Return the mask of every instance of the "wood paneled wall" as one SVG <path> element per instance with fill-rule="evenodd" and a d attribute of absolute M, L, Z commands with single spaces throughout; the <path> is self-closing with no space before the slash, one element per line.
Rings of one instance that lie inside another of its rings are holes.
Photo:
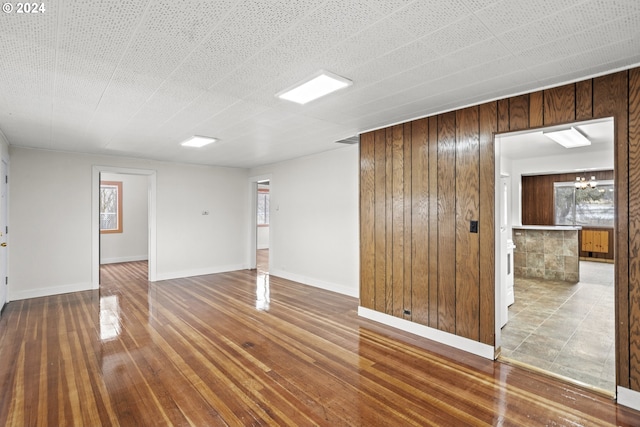
<path fill-rule="evenodd" d="M 598 118 L 613 117 L 615 129 L 615 175 L 617 216 L 616 220 L 617 376 L 619 385 L 640 391 L 640 188 L 637 184 L 640 180 L 640 69 L 632 69 L 600 77 L 437 115 L 361 135 L 361 305 L 365 307 L 423 324 L 491 345 L 495 343 L 494 264 L 494 133 L 513 131 Z M 479 233 L 470 233 L 470 220 L 479 220 Z"/>
<path fill-rule="evenodd" d="M 521 220 L 523 225 L 555 225 L 554 200 L 554 182 L 574 182 L 577 176 L 585 176 L 587 180 L 594 175 L 597 181 L 614 180 L 614 171 L 608 171 L 590 171 L 586 174 L 580 173 L 553 174 L 529 176 L 522 176 L 522 188 L 521 192 L 522 202 L 522 216 Z"/>
<path fill-rule="evenodd" d="M 475 340 L 493 344 L 494 336 L 493 268 L 480 269 L 480 265 L 494 265 L 493 235 L 494 231 L 493 205 L 494 179 L 493 133 L 496 129 L 496 104 L 487 104 L 366 133 L 361 136 L 361 246 L 362 252 L 361 275 L 361 304 L 366 307 Z M 478 232 L 470 232 L 472 220 L 478 222 Z M 484 118 L 484 126 L 480 127 L 480 117 Z"/>

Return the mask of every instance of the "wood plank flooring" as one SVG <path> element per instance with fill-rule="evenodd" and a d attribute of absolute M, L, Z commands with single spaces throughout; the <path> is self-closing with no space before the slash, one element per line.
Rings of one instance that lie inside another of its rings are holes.
<path fill-rule="evenodd" d="M 104 266 L 101 290 L 10 302 L 0 320 L 0 425 L 15 426 L 98 425 L 147 426 L 284 426 L 429 426 L 497 425 L 512 426 L 567 425 L 577 426 L 640 425 L 640 414 L 603 397 L 512 366 L 482 359 L 357 317 L 358 300 L 249 270 L 152 283 L 146 281 L 146 262 Z"/>

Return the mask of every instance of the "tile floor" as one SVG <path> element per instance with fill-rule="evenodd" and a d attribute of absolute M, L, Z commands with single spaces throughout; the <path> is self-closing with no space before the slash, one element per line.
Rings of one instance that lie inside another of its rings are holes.
<path fill-rule="evenodd" d="M 509 309 L 509 321 L 502 329 L 502 357 L 533 366 L 612 393 L 615 391 L 614 278 L 614 264 L 580 261 L 580 282 L 576 284 L 563 282 L 516 278 L 514 287 L 515 302 Z"/>

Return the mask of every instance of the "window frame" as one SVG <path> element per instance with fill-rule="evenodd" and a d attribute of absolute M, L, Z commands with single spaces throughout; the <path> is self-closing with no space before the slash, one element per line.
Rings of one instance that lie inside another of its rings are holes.
<path fill-rule="evenodd" d="M 123 232 L 122 201 L 122 181 L 100 181 L 100 191 L 104 187 L 115 187 L 117 194 L 116 201 L 117 205 L 116 210 L 116 219 L 117 227 L 113 229 L 103 229 L 101 225 L 101 220 L 99 219 L 100 234 L 106 234 L 121 233 Z M 101 199 L 102 195 L 102 190 L 99 193 L 100 200 L 99 201 L 99 215 L 103 215 L 102 208 L 102 203 Z"/>
<path fill-rule="evenodd" d="M 258 188 L 257 197 L 257 207 L 256 211 L 259 212 L 260 198 L 262 196 L 266 196 L 266 199 L 270 199 L 270 192 L 268 188 Z M 260 223 L 258 213 L 256 216 L 256 223 L 257 227 L 269 227 L 270 223 L 270 214 L 269 209 L 270 208 L 266 207 L 265 213 L 266 223 Z M 267 201 L 267 207 L 269 203 Z"/>
<path fill-rule="evenodd" d="M 580 191 L 575 186 L 575 181 L 573 182 L 553 182 L 553 206 L 554 210 L 553 215 L 555 225 L 579 226 L 586 227 L 601 227 L 608 228 L 613 227 L 613 225 L 593 224 L 577 224 L 577 214 L 576 191 Z M 556 210 L 557 206 L 556 195 L 556 187 L 571 187 L 573 190 L 573 223 L 569 224 L 558 224 Z M 612 186 L 615 192 L 615 185 L 614 180 L 598 180 L 598 187 L 607 186 Z M 615 221 L 615 201 L 614 203 L 614 223 Z"/>

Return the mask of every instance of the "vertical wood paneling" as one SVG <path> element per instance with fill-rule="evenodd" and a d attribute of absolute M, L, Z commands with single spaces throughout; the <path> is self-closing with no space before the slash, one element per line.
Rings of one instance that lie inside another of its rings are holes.
<path fill-rule="evenodd" d="M 553 178 L 544 174 L 543 176 L 522 176 L 521 182 L 522 188 L 522 225 L 554 225 L 554 205 Z"/>
<path fill-rule="evenodd" d="M 385 224 L 386 238 L 386 269 L 385 292 L 385 314 L 393 314 L 393 255 L 394 251 L 393 244 L 393 156 L 393 128 L 386 128 L 386 187 L 385 196 L 386 204 L 385 211 L 386 219 Z"/>
<path fill-rule="evenodd" d="M 509 98 L 509 125 L 510 131 L 515 131 L 529 128 L 529 94 L 515 97 Z"/>
<path fill-rule="evenodd" d="M 375 168 L 374 134 L 370 132 L 361 136 L 360 141 L 360 241 L 361 247 L 360 284 L 360 304 L 365 307 L 375 309 L 375 237 L 374 233 L 375 229 Z"/>
<path fill-rule="evenodd" d="M 494 210 L 495 174 L 494 134 L 497 130 L 497 102 L 480 105 L 479 113 L 480 133 L 479 146 L 480 154 L 480 213 L 479 236 L 480 270 L 479 275 L 480 299 L 479 303 L 480 319 L 480 341 L 489 345 L 495 345 L 495 268 L 491 268 L 495 265 L 495 214 Z"/>
<path fill-rule="evenodd" d="M 393 166 L 392 189 L 392 230 L 392 261 L 393 265 L 392 280 L 392 293 L 393 297 L 392 308 L 392 314 L 397 317 L 403 317 L 404 279 L 404 187 L 404 150 L 403 129 L 403 125 L 395 125 L 392 130 L 393 136 Z"/>
<path fill-rule="evenodd" d="M 404 177 L 403 181 L 404 187 L 404 194 L 403 199 L 404 203 L 403 210 L 404 214 L 403 261 L 404 276 L 403 289 L 403 299 L 402 308 L 409 311 L 409 314 L 403 312 L 402 317 L 408 320 L 412 320 L 412 301 L 411 296 L 412 286 L 412 265 L 413 261 L 412 252 L 412 197 L 412 126 L 410 122 L 404 124 L 403 137 L 404 161 L 403 159 L 404 169 Z"/>
<path fill-rule="evenodd" d="M 423 119 L 412 122 L 411 147 L 412 151 L 411 158 L 411 241 L 412 256 L 411 271 L 411 299 L 412 321 L 425 325 L 429 324 L 429 157 L 428 134 L 428 119 Z"/>
<path fill-rule="evenodd" d="M 440 178 L 438 174 L 438 116 L 429 117 L 428 134 L 429 172 L 429 192 L 428 196 L 429 212 L 429 277 L 428 281 L 429 285 L 429 327 L 438 328 L 438 299 L 439 295 L 438 288 L 438 260 L 439 256 L 438 239 L 438 231 L 439 227 L 438 218 L 438 183 Z"/>
<path fill-rule="evenodd" d="M 470 221 L 479 221 L 479 154 L 479 118 L 478 107 L 471 107 L 462 110 L 458 110 L 456 114 L 456 181 L 464 185 L 456 185 L 456 243 L 455 248 L 456 270 L 456 304 L 456 334 L 474 340 L 479 341 L 479 298 L 479 234 L 470 232 Z"/>
<path fill-rule="evenodd" d="M 509 99 L 502 99 L 497 102 L 498 114 L 498 132 L 507 132 L 510 130 L 509 119 Z"/>
<path fill-rule="evenodd" d="M 543 91 L 544 111 L 544 125 L 547 126 L 575 121 L 575 83 L 563 86 L 549 89 Z"/>
<path fill-rule="evenodd" d="M 386 267 L 387 258 L 386 237 L 386 205 L 387 201 L 386 196 L 386 132 L 383 128 L 382 130 L 375 131 L 374 138 L 375 164 L 374 168 L 375 180 L 374 186 L 375 200 L 375 230 L 374 234 L 375 242 L 375 311 L 386 312 L 386 280 L 387 276 Z"/>
<path fill-rule="evenodd" d="M 529 97 L 529 124 L 531 128 L 539 127 L 543 126 L 543 91 L 538 91 L 530 94 Z"/>
<path fill-rule="evenodd" d="M 640 354 L 640 317 L 637 313 L 640 309 L 640 190 L 636 183 L 640 183 L 640 69 L 630 70 L 629 78 L 629 181 L 636 184 L 629 186 L 629 231 L 630 253 L 628 269 L 629 273 L 629 281 L 628 286 L 629 302 L 627 310 L 629 314 L 629 332 L 631 336 L 629 350 L 630 358 L 632 383 L 636 391 L 640 388 L 637 384 L 638 378 L 637 372 L 640 365 L 638 358 Z"/>
<path fill-rule="evenodd" d="M 456 271 L 455 258 L 456 227 L 455 218 L 456 210 L 455 206 L 456 186 L 456 128 L 455 124 L 456 112 L 442 114 L 438 116 L 438 202 L 438 329 L 448 332 L 455 333 L 456 297 Z"/>
<path fill-rule="evenodd" d="M 613 116 L 615 129 L 614 155 L 616 162 L 615 176 L 616 204 L 616 245 L 615 252 L 616 262 L 617 305 L 618 309 L 616 321 L 618 337 L 618 384 L 640 390 L 638 382 L 638 375 L 639 363 L 629 366 L 632 359 L 630 352 L 630 335 L 640 338 L 640 332 L 630 332 L 630 316 L 637 316 L 640 307 L 629 305 L 629 253 L 640 253 L 640 241 L 629 242 L 629 204 L 628 135 L 628 117 L 629 101 L 627 72 L 621 72 L 593 79 L 593 108 L 594 118 Z"/>
<path fill-rule="evenodd" d="M 590 120 L 593 116 L 593 109 L 592 86 L 592 81 L 590 78 L 589 80 L 581 81 L 576 83 L 576 120 L 580 121 L 583 120 Z"/>
<path fill-rule="evenodd" d="M 640 181 L 640 68 L 485 104 L 477 108 L 443 114 L 396 127 L 404 135 L 394 140 L 393 127 L 373 132 L 373 136 L 363 136 L 361 156 L 361 178 L 362 304 L 375 299 L 375 310 L 401 316 L 398 309 L 411 305 L 411 320 L 490 344 L 494 344 L 495 322 L 494 275 L 493 267 L 495 244 L 494 229 L 494 174 L 493 133 L 566 123 L 593 118 L 614 117 L 615 135 L 616 228 L 615 233 L 616 279 L 617 371 L 618 385 L 640 391 L 640 253 L 640 193 L 635 184 Z M 478 259 L 477 309 L 464 288 L 474 286 L 463 276 L 473 271 L 464 252 Z M 464 231 L 468 225 L 469 205 L 476 209 L 480 223 L 477 248 Z M 475 115 L 477 134 L 469 136 Z M 479 171 L 473 178 L 469 171 L 476 167 Z M 364 289 L 373 280 L 373 291 Z M 365 147 L 373 138 L 373 149 Z M 477 146 L 467 140 L 476 137 Z M 536 194 L 535 205 L 543 200 Z M 401 303 L 393 300 L 402 294 Z"/>

